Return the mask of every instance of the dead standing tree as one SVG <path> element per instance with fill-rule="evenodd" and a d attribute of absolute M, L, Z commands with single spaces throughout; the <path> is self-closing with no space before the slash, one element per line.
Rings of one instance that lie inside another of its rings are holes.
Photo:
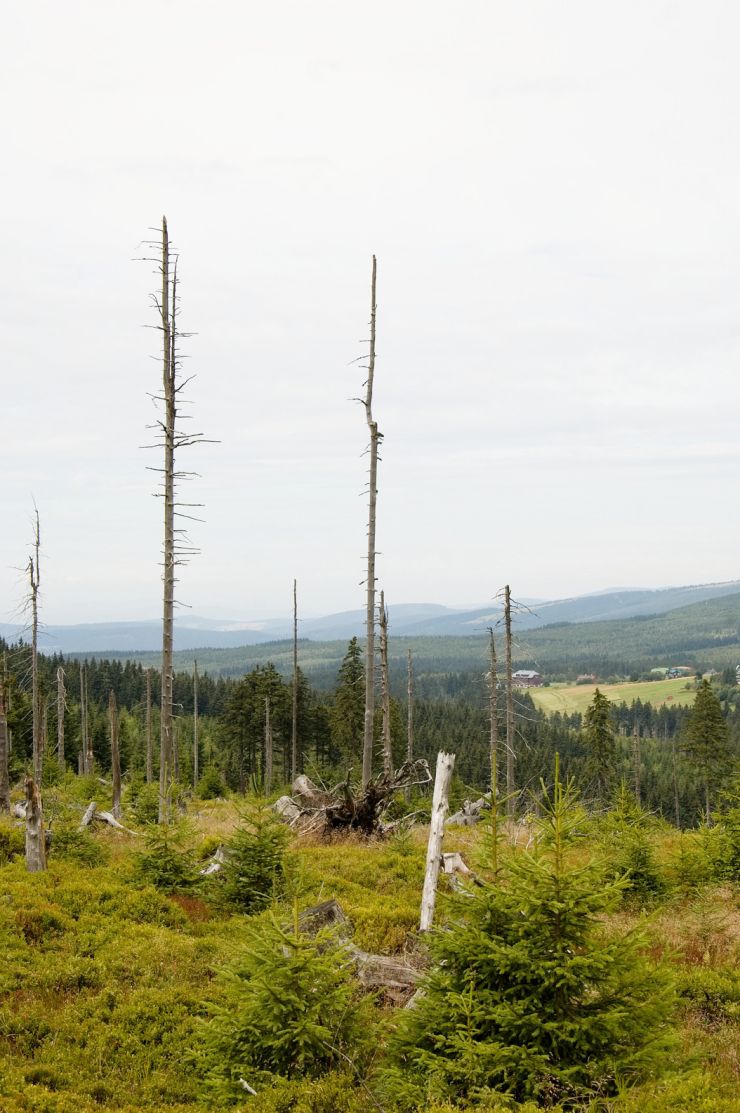
<path fill-rule="evenodd" d="M 160 322 L 155 327 L 160 331 L 162 340 L 162 392 L 153 395 L 154 402 L 161 406 L 162 414 L 153 427 L 158 431 L 157 446 L 163 449 L 163 467 L 150 469 L 162 475 L 162 486 L 157 495 L 164 500 L 162 657 L 161 678 L 159 809 L 159 822 L 167 822 L 169 789 L 173 774 L 175 755 L 173 692 L 174 685 L 173 644 L 176 568 L 186 562 L 188 557 L 198 551 L 190 543 L 186 530 L 175 526 L 175 519 L 197 520 L 192 514 L 184 513 L 182 508 L 201 505 L 177 500 L 177 482 L 192 478 L 196 473 L 176 471 L 176 453 L 181 449 L 206 441 L 202 434 L 183 432 L 178 420 L 182 420 L 183 390 L 193 377 L 182 379 L 178 340 L 190 335 L 179 330 L 178 255 L 172 251 L 166 218 L 162 216 L 161 239 L 156 243 L 160 253 L 155 261 L 161 281 L 160 293 L 151 296 Z"/>
<path fill-rule="evenodd" d="M 490 738 L 489 742 L 490 756 L 490 783 L 492 798 L 496 795 L 497 785 L 498 739 L 498 688 L 497 661 L 493 628 L 489 628 L 490 641 L 489 648 L 490 654 L 488 679 L 489 693 L 489 722 Z"/>
<path fill-rule="evenodd" d="M 380 639 L 381 693 L 382 715 L 383 771 L 386 778 L 393 773 L 393 761 L 390 710 L 390 691 L 388 653 L 388 614 L 385 604 L 384 592 L 381 590 L 379 615 Z"/>
<path fill-rule="evenodd" d="M 298 687 L 299 683 L 298 670 L 298 636 L 297 631 L 298 627 L 297 608 L 297 580 L 294 578 L 293 589 L 293 664 L 292 687 L 292 708 L 291 765 L 293 780 L 302 770 L 301 756 L 299 750 L 298 727 Z"/>
<path fill-rule="evenodd" d="M 152 731 L 152 704 L 151 681 L 151 669 L 147 668 L 145 672 L 145 724 L 146 746 L 146 782 L 151 783 L 153 779 L 153 754 Z"/>
<path fill-rule="evenodd" d="M 374 739 L 375 683 L 375 617 L 376 583 L 375 567 L 376 551 L 376 519 L 378 451 L 382 436 L 373 417 L 372 406 L 376 350 L 376 281 L 377 269 L 376 256 L 372 257 L 370 335 L 365 399 L 363 403 L 370 437 L 369 452 L 370 457 L 369 472 L 368 529 L 367 569 L 365 699 L 362 778 L 363 785 L 369 785 L 372 775 L 373 744 Z"/>
<path fill-rule="evenodd" d="M 38 656 L 38 610 L 40 579 L 40 564 L 39 560 L 40 544 L 40 526 L 38 510 L 34 507 L 34 531 L 33 552 L 28 561 L 29 591 L 28 601 L 31 609 L 31 636 L 32 700 L 32 740 L 33 774 L 36 785 L 40 785 L 42 772 L 43 754 L 42 714 L 39 681 Z"/>
<path fill-rule="evenodd" d="M 64 669 L 60 666 L 57 669 L 57 759 L 61 770 L 64 771 L 65 767 L 65 722 L 66 700 L 65 677 Z"/>
<path fill-rule="evenodd" d="M 194 659 L 193 688 L 193 787 L 197 790 L 199 779 L 199 726 L 198 695 L 198 672 L 197 659 Z"/>
<path fill-rule="evenodd" d="M 40 872 L 46 870 L 46 849 L 41 798 L 39 788 L 32 777 L 28 776 L 25 781 L 26 808 L 25 853 L 26 867 L 28 872 Z"/>
<path fill-rule="evenodd" d="M 7 687 L 5 657 L 3 657 L 3 666 L 0 672 L 0 813 L 10 811 L 9 755 L 9 736 L 7 714 Z"/>
<path fill-rule="evenodd" d="M 115 819 L 121 819 L 121 773 L 119 735 L 120 723 L 115 692 L 111 689 L 109 693 L 109 702 L 108 706 L 111 754 L 112 784 L 112 813 Z"/>

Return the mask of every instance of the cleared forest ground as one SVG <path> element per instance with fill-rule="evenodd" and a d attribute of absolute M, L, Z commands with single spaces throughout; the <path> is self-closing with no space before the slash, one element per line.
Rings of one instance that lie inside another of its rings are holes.
<path fill-rule="evenodd" d="M 337 898 L 352 924 L 354 943 L 367 951 L 402 956 L 415 949 L 427 832 L 424 825 L 386 841 L 291 839 L 289 889 L 271 910 L 250 917 L 224 907 L 213 878 L 170 895 L 143 881 L 136 865 L 143 839 L 104 829 L 85 839 L 60 839 L 44 874 L 26 874 L 20 842 L 5 823 L 0 830 L 7 863 L 0 866 L 0 1107 L 4 1113 L 130 1113 L 146 1110 L 168 1113 L 232 1108 L 258 1113 L 352 1113 L 366 1100 L 349 1077 L 333 1081 L 330 1098 L 324 1083 L 297 1082 L 285 1093 L 262 1092 L 235 1105 L 212 1105 L 202 1087 L 201 1042 L 211 1011 L 225 1000 L 221 970 L 253 942 L 257 926 L 271 916 L 288 923 L 293 909 Z M 632 1113 L 730 1113 L 738 1108 L 736 1096 L 740 1080 L 738 1029 L 740 1002 L 740 916 L 737 888 L 711 879 L 712 849 L 701 832 L 681 833 L 657 824 L 648 836 L 654 861 L 654 889 L 629 899 L 609 918 L 609 929 L 619 933 L 646 922 L 651 955 L 670 963 L 680 994 L 675 1026 L 679 1045 L 663 1076 L 593 1109 Z M 191 804 L 186 838 L 200 863 L 239 826 L 243 800 Z M 484 830 L 449 828 L 444 849 L 459 850 L 477 871 L 488 869 Z M 85 801 L 49 790 L 48 815 L 56 814 L 57 829 L 70 830 Z M 443 920 L 454 911 L 441 881 L 437 919 Z M 392 1023 L 393 1008 L 378 1005 L 379 1032 Z M 536 1109 L 495 1103 L 475 1107 L 490 1110 Z M 525 825 L 518 830 L 518 854 L 530 839 Z M 453 1106 L 429 1105 L 429 1113 L 452 1113 Z M 128 810 L 125 822 L 135 825 L 135 816 Z"/>

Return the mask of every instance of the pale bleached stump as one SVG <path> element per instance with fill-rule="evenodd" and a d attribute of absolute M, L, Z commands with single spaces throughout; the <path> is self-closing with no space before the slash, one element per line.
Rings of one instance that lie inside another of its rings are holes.
<path fill-rule="evenodd" d="M 26 867 L 28 872 L 40 872 L 46 870 L 46 854 L 42 807 L 39 789 L 33 778 L 28 776 L 25 782 L 26 806 L 26 826 L 25 849 Z"/>
<path fill-rule="evenodd" d="M 420 931 L 427 931 L 431 926 L 433 921 L 438 877 L 441 863 L 441 847 L 444 831 L 445 820 L 448 808 L 448 796 L 456 755 L 439 751 L 437 761 L 433 796 L 430 829 L 426 861 L 426 867 L 421 906 Z"/>

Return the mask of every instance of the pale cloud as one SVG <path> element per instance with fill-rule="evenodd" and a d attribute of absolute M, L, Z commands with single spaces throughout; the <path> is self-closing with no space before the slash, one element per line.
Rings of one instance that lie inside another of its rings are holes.
<path fill-rule="evenodd" d="M 735 422 L 740 345 L 739 72 L 735 63 L 740 11 L 723 1 L 540 4 L 537 0 L 358 4 L 328 0 L 279 0 L 269 5 L 130 0 L 126 3 L 34 0 L 6 11 L 0 50 L 0 92 L 4 106 L 0 297 L 2 528 L 0 535 L 0 619 L 14 612 L 21 587 L 14 572 L 29 544 L 31 494 L 40 505 L 45 542 L 44 606 L 49 622 L 155 616 L 158 608 L 159 511 L 144 445 L 158 372 L 150 309 L 151 264 L 132 262 L 164 209 L 182 256 L 183 323 L 198 332 L 187 344 L 195 423 L 221 443 L 191 452 L 186 462 L 204 476 L 186 494 L 205 505 L 206 525 L 192 528 L 203 553 L 183 573 L 182 594 L 200 613 L 275 614 L 288 610 L 293 575 L 298 575 L 307 612 L 362 605 L 365 439 L 358 357 L 367 334 L 369 255 L 379 254 L 377 417 L 385 435 L 379 509 L 380 577 L 390 600 L 482 601 L 508 579 L 522 596 L 570 594 L 614 583 L 659 584 L 736 578 L 738 532 L 728 508 L 738 467 Z"/>

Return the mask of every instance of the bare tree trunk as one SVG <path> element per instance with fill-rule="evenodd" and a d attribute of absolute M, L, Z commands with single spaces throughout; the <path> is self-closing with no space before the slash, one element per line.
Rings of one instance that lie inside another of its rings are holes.
<path fill-rule="evenodd" d="M 109 694 L 109 703 L 108 707 L 109 715 L 113 796 L 112 807 L 112 813 L 115 819 L 121 819 L 121 774 L 119 740 L 119 718 L 115 694 L 112 688 Z"/>
<path fill-rule="evenodd" d="M 193 691 L 193 784 L 196 790 L 199 779 L 199 743 L 198 730 L 199 726 L 198 717 L 198 675 L 197 660 L 194 658 Z"/>
<path fill-rule="evenodd" d="M 436 900 L 436 890 L 441 860 L 441 848 L 444 831 L 444 823 L 448 808 L 448 796 L 456 755 L 438 752 L 431 813 L 431 820 L 421 907 L 420 931 L 428 930 L 432 925 Z"/>
<path fill-rule="evenodd" d="M 496 795 L 497 784 L 498 752 L 498 689 L 497 660 L 493 630 L 491 627 L 489 631 L 490 637 L 489 693 L 489 721 L 490 737 L 489 741 L 490 755 L 490 783 L 492 798 Z"/>
<path fill-rule="evenodd" d="M 162 217 L 161 264 L 162 287 L 159 307 L 163 349 L 163 389 L 164 419 L 161 425 L 164 443 L 163 493 L 164 501 L 163 582 L 163 617 L 161 683 L 159 823 L 168 822 L 168 798 L 173 752 L 173 642 L 175 554 L 174 511 L 176 400 L 175 384 L 175 333 L 174 316 L 176 291 L 170 287 L 170 249 L 166 217 Z"/>
<path fill-rule="evenodd" d="M 273 741 L 271 719 L 271 710 L 270 699 L 269 696 L 265 698 L 265 729 L 264 727 L 265 747 L 264 780 L 264 792 L 266 796 L 269 796 L 272 790 L 273 772 Z"/>
<path fill-rule="evenodd" d="M 374 733 L 375 687 L 375 610 L 376 588 L 375 562 L 376 558 L 376 515 L 378 447 L 382 438 L 372 414 L 372 398 L 375 364 L 376 322 L 376 287 L 377 265 L 375 256 L 372 258 L 370 340 L 365 405 L 366 419 L 370 436 L 369 499 L 368 514 L 368 545 L 367 568 L 365 702 L 362 779 L 364 787 L 370 782 L 372 775 Z"/>
<path fill-rule="evenodd" d="M 86 775 L 89 771 L 88 766 L 87 699 L 86 688 L 86 669 L 84 664 L 80 664 L 80 760 L 79 764 L 81 772 Z"/>
<path fill-rule="evenodd" d="M 25 854 L 27 871 L 32 873 L 44 871 L 46 866 L 45 839 L 41 799 L 39 789 L 32 777 L 28 776 L 25 782 L 26 808 L 26 825 Z"/>
<path fill-rule="evenodd" d="M 146 744 L 146 782 L 151 783 L 153 779 L 153 746 L 152 723 L 151 669 L 147 668 L 145 672 L 146 689 L 145 702 L 145 722 Z"/>
<path fill-rule="evenodd" d="M 678 781 L 675 736 L 675 734 L 671 739 L 672 765 L 673 786 L 674 794 L 674 806 L 676 827 L 680 830 L 680 807 Z"/>
<path fill-rule="evenodd" d="M 40 705 L 40 744 L 39 748 L 40 762 L 40 771 L 43 767 L 45 752 L 47 747 L 48 731 L 48 706 L 45 695 L 40 689 L 39 693 Z"/>
<path fill-rule="evenodd" d="M 641 806 L 641 763 L 640 740 L 640 727 L 636 720 L 633 728 L 634 746 L 633 758 L 634 762 L 634 790 L 637 803 Z"/>
<path fill-rule="evenodd" d="M 411 649 L 407 649 L 407 656 L 407 761 L 409 765 L 413 762 L 414 756 L 414 706 L 413 683 L 413 665 Z M 405 796 L 407 803 L 411 798 L 411 789 L 409 786 L 405 791 Z"/>
<path fill-rule="evenodd" d="M 504 589 L 505 595 L 505 606 L 504 610 L 506 649 L 506 750 L 507 817 L 514 818 L 515 813 L 515 752 L 514 729 L 513 694 L 512 669 L 512 640 L 511 599 L 510 588 L 507 584 Z"/>
<path fill-rule="evenodd" d="M 57 670 L 57 758 L 61 770 L 65 771 L 65 716 L 66 704 L 65 675 L 64 670 L 60 665 Z"/>
<path fill-rule="evenodd" d="M 163 448 L 163 467 L 152 469 L 162 474 L 161 496 L 164 502 L 162 643 L 159 793 L 159 822 L 168 822 L 170 782 L 180 755 L 175 753 L 173 639 L 176 568 L 196 551 L 191 545 L 184 528 L 175 526 L 175 518 L 197 520 L 181 509 L 199 504 L 176 502 L 176 486 L 178 482 L 192 477 L 194 473 L 175 470 L 175 455 L 181 448 L 204 442 L 203 435 L 182 432 L 177 423 L 181 391 L 189 380 L 181 381 L 178 341 L 183 336 L 178 327 L 178 261 L 171 249 L 166 218 L 162 217 L 161 240 L 158 244 L 161 290 L 154 300 L 157 309 L 162 340 L 162 392 L 156 397 L 162 408 L 162 415 L 155 425 L 159 431 L 158 444 Z"/>
<path fill-rule="evenodd" d="M 43 756 L 43 745 L 41 733 L 41 713 L 38 666 L 38 600 L 40 581 L 39 553 L 40 547 L 40 526 L 38 510 L 35 508 L 35 519 L 33 553 L 29 558 L 28 566 L 32 625 L 32 744 L 34 779 L 37 785 L 41 783 Z"/>
<path fill-rule="evenodd" d="M 0 812 L 10 812 L 9 758 L 9 738 L 7 716 L 7 688 L 5 663 L 3 659 L 3 668 L 0 674 Z"/>
<path fill-rule="evenodd" d="M 180 754 L 178 725 L 182 720 L 177 718 L 173 718 L 172 729 L 172 774 L 175 783 L 180 784 Z"/>
<path fill-rule="evenodd" d="M 382 722 L 383 756 L 383 772 L 389 776 L 393 774 L 393 760 L 390 715 L 390 696 L 388 662 L 388 614 L 385 606 L 384 591 L 380 592 L 380 658 L 381 680 Z"/>
<path fill-rule="evenodd" d="M 302 763 L 300 759 L 298 736 L 298 636 L 297 631 L 298 627 L 297 612 L 297 582 L 294 578 L 293 591 L 293 666 L 292 689 L 292 725 L 291 766 L 293 780 L 302 770 Z"/>

